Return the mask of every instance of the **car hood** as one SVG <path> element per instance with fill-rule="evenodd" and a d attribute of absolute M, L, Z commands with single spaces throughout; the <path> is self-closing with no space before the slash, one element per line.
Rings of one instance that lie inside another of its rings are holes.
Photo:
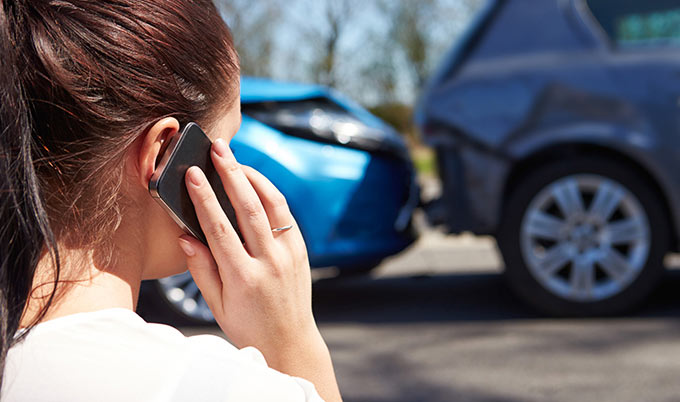
<path fill-rule="evenodd" d="M 244 103 L 254 103 L 266 101 L 295 101 L 313 98 L 324 97 L 330 97 L 329 90 L 321 86 L 308 84 L 281 82 L 264 79 L 245 77 L 241 77 L 241 101 Z"/>
<path fill-rule="evenodd" d="M 249 103 L 270 102 L 288 102 L 319 98 L 326 98 L 331 100 L 350 112 L 360 119 L 365 124 L 370 127 L 379 129 L 393 131 L 392 127 L 388 125 L 380 119 L 369 112 L 360 105 L 347 97 L 330 88 L 319 85 L 276 81 L 267 79 L 247 77 L 241 77 L 241 102 L 245 104 Z"/>

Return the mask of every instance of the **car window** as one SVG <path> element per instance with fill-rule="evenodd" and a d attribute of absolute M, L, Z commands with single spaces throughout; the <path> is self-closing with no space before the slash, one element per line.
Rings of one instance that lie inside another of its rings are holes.
<path fill-rule="evenodd" d="M 641 47 L 680 46 L 680 0 L 649 0 L 645 1 L 633 0 L 588 0 L 587 2 L 593 15 L 613 42 L 618 46 L 624 48 Z"/>

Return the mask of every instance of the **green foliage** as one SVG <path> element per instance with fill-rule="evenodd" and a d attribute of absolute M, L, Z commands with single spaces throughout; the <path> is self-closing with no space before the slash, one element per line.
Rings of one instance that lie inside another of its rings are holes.
<path fill-rule="evenodd" d="M 383 103 L 369 108 L 369 111 L 392 126 L 401 133 L 409 137 L 413 137 L 414 130 L 412 122 L 412 107 L 408 105 L 399 103 Z"/>
<path fill-rule="evenodd" d="M 429 148 L 421 146 L 414 146 L 411 153 L 413 161 L 417 171 L 420 175 L 429 176 L 437 176 L 436 158 L 435 154 L 433 150 Z"/>

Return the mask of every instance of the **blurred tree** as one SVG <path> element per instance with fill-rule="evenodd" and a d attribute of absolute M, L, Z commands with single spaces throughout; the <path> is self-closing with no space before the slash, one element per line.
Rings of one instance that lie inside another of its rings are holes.
<path fill-rule="evenodd" d="M 357 62 L 357 67 L 358 73 L 355 78 L 354 92 L 364 95 L 362 101 L 374 104 L 394 103 L 397 97 L 398 82 L 399 78 L 393 50 L 393 46 L 386 45 L 384 41 L 372 36 L 372 39 L 368 40 L 366 44 L 369 50 L 362 53 L 371 57 L 364 58 L 361 63 Z M 366 92 L 373 92 L 373 96 L 368 97 Z"/>
<path fill-rule="evenodd" d="M 313 56 L 310 69 L 314 82 L 336 88 L 339 80 L 338 69 L 341 59 L 340 42 L 345 31 L 350 25 L 353 16 L 360 4 L 358 0 L 340 0 L 326 1 L 321 3 L 316 0 L 308 0 L 308 7 L 321 6 L 322 21 L 317 24 L 300 24 L 301 28 L 306 30 L 304 37 L 313 48 Z"/>
<path fill-rule="evenodd" d="M 389 37 L 393 42 L 394 50 L 400 55 L 404 63 L 411 82 L 412 91 L 423 86 L 442 55 L 451 44 L 453 39 L 462 31 L 462 27 L 466 26 L 474 12 L 481 7 L 485 0 L 404 0 L 396 2 L 389 0 L 376 0 L 379 8 L 389 21 Z"/>
<path fill-rule="evenodd" d="M 287 0 L 262 0 L 255 2 L 247 0 L 215 0 L 225 19 L 231 27 L 241 60 L 243 74 L 295 81 L 313 82 L 337 88 L 365 105 L 395 105 L 399 111 L 401 104 L 412 105 L 420 88 L 455 39 L 465 28 L 474 14 L 488 0 Z"/>
<path fill-rule="evenodd" d="M 424 85 L 432 72 L 457 36 L 465 29 L 475 12 L 480 9 L 486 0 L 404 0 L 396 2 L 392 0 L 374 0 L 376 8 L 386 21 L 388 27 L 381 43 L 383 49 L 374 53 L 373 68 L 366 69 L 366 84 L 379 91 L 378 102 L 373 105 L 370 110 L 406 135 L 414 142 L 418 142 L 416 131 L 412 124 L 412 106 L 415 96 Z"/>
<path fill-rule="evenodd" d="M 261 0 L 254 2 L 247 0 L 214 0 L 217 6 L 225 20 L 231 28 L 236 48 L 239 54 L 242 74 L 251 76 L 270 77 L 273 71 L 272 60 L 273 51 L 276 46 L 275 37 L 275 31 L 281 15 L 281 2 L 277 0 Z"/>
<path fill-rule="evenodd" d="M 383 8 L 388 10 L 388 15 L 391 15 L 391 36 L 399 47 L 408 65 L 414 85 L 419 88 L 423 85 L 429 73 L 429 69 L 427 65 L 431 42 L 428 37 L 428 30 L 437 13 L 437 0 L 420 0 L 418 1 L 410 1 L 390 2 L 389 6 L 383 5 Z"/>

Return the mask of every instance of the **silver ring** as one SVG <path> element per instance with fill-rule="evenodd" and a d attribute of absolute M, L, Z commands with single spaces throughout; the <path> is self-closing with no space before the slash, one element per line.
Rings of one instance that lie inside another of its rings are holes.
<path fill-rule="evenodd" d="M 283 232 L 288 230 L 294 227 L 292 226 L 294 225 L 290 225 L 286 226 L 277 228 L 273 228 L 272 231 L 273 232 Z"/>

